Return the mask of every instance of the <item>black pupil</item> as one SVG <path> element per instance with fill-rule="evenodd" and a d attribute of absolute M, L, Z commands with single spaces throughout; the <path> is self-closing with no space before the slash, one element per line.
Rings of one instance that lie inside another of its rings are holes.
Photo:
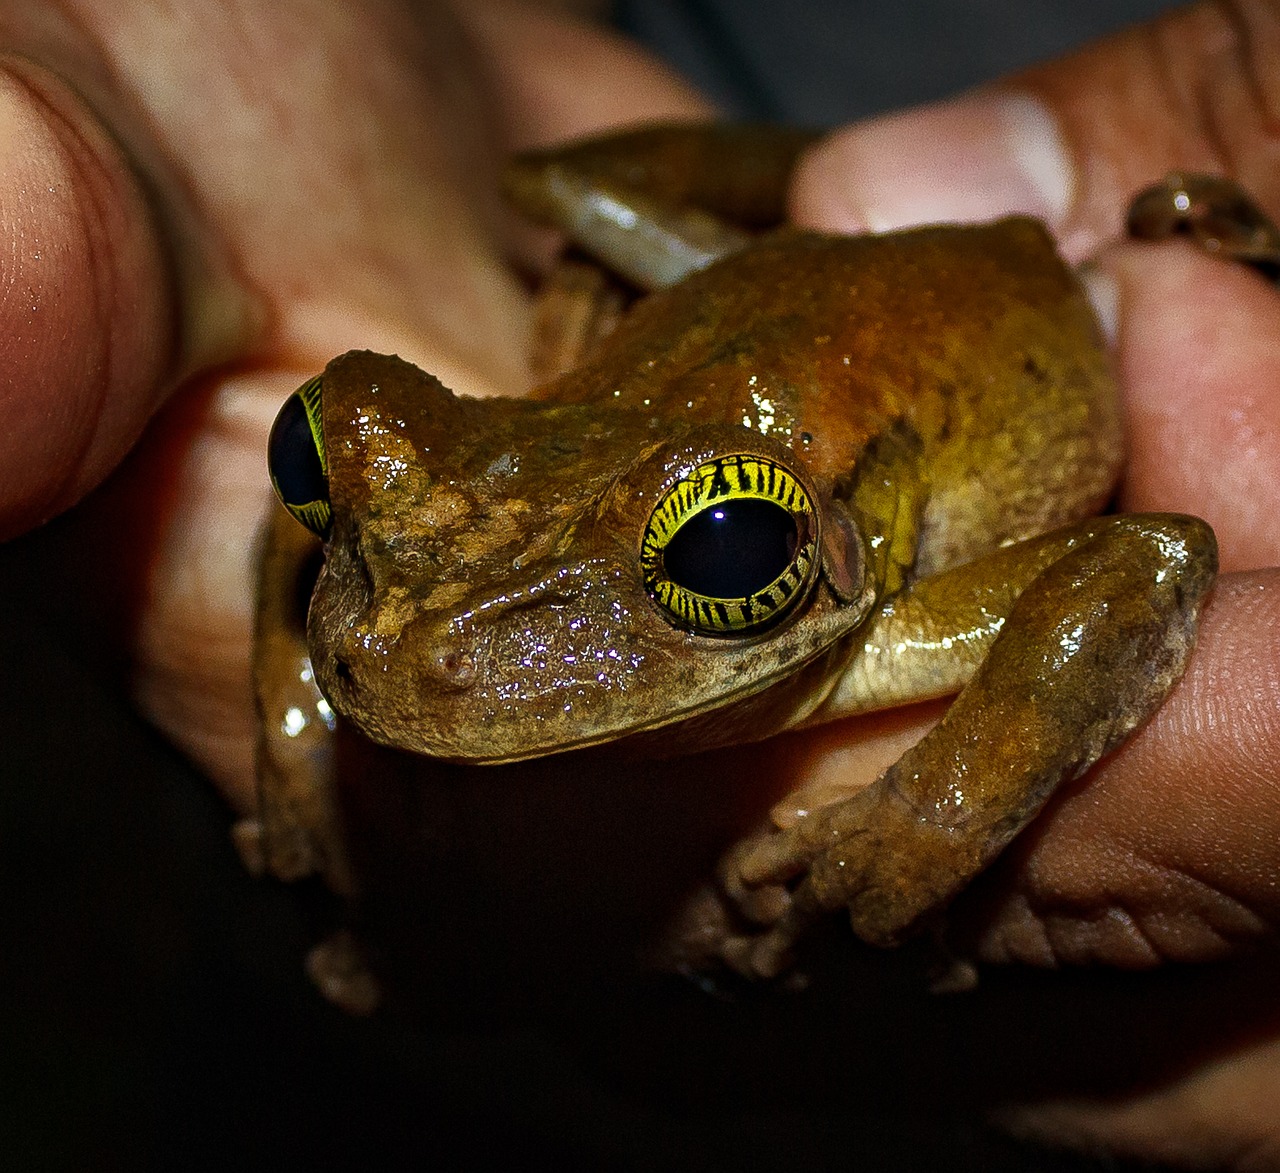
<path fill-rule="evenodd" d="M 327 498 L 327 486 L 302 399 L 294 393 L 284 403 L 273 425 L 268 444 L 269 467 L 284 501 L 292 505 L 301 505 Z"/>
<path fill-rule="evenodd" d="M 703 596 L 726 599 L 744 599 L 767 587 L 791 564 L 798 540 L 797 524 L 790 512 L 775 502 L 756 498 L 740 498 L 709 505 L 681 524 L 663 551 L 663 564 L 668 577 L 679 586 Z"/>

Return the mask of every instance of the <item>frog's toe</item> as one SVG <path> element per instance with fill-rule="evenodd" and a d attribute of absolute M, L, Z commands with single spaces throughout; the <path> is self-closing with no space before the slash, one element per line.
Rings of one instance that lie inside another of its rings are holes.
<path fill-rule="evenodd" d="M 341 929 L 313 948 L 306 958 L 306 970 L 313 983 L 327 1000 L 353 1015 L 364 1017 L 374 1013 L 381 1000 L 381 990 L 378 982 L 368 967 L 364 951 L 351 933 Z"/>
<path fill-rule="evenodd" d="M 266 875 L 268 866 L 265 842 L 265 833 L 261 820 L 253 817 L 245 817 L 232 824 L 231 832 L 233 844 L 245 869 L 255 878 L 261 878 Z"/>
<path fill-rule="evenodd" d="M 707 883 L 694 891 L 680 906 L 651 951 L 650 960 L 655 967 L 664 971 L 691 974 L 704 974 L 716 968 L 722 960 L 723 943 L 741 931 L 740 916 L 719 886 Z"/>
<path fill-rule="evenodd" d="M 802 833 L 804 823 L 783 831 L 761 836 L 745 841 L 732 857 L 733 869 L 737 882 L 746 889 L 756 889 L 766 885 L 784 885 L 805 873 L 813 862 L 814 852 Z"/>
<path fill-rule="evenodd" d="M 764 932 L 730 937 L 723 942 L 720 951 L 723 962 L 730 970 L 751 981 L 775 981 L 782 979 L 791 987 L 802 987 L 808 980 L 795 969 L 795 949 L 798 938 L 797 927 L 785 916 Z"/>
<path fill-rule="evenodd" d="M 723 944 L 721 950 L 722 959 L 727 968 L 738 975 L 751 981 L 775 979 L 786 968 L 790 958 L 762 954 L 762 937 L 745 935 L 729 938 Z"/>
<path fill-rule="evenodd" d="M 771 875 L 749 880 L 744 871 L 745 864 L 756 852 L 777 837 L 772 833 L 745 840 L 736 846 L 721 862 L 717 877 L 722 895 L 732 908 L 750 924 L 766 926 L 775 923 L 784 913 L 790 902 L 789 893 L 781 880 L 775 880 Z"/>
<path fill-rule="evenodd" d="M 733 911 L 738 930 L 726 936 L 719 946 L 719 956 L 728 969 L 750 980 L 803 980 L 793 970 L 794 948 L 810 919 L 805 910 L 797 905 L 796 895 L 804 890 L 803 884 L 795 889 L 793 881 L 806 875 L 811 863 L 811 852 L 795 829 L 762 833 L 742 841 L 722 862 L 718 877 L 722 898 Z"/>
<path fill-rule="evenodd" d="M 784 920 L 791 903 L 790 893 L 776 885 L 754 891 L 730 883 L 699 888 L 681 907 L 650 955 L 650 961 L 660 970 L 696 977 L 699 982 L 715 982 L 714 973 L 722 969 L 752 981 L 775 978 L 789 970 L 790 952 L 781 947 L 782 937 L 772 937 L 772 928 Z"/>

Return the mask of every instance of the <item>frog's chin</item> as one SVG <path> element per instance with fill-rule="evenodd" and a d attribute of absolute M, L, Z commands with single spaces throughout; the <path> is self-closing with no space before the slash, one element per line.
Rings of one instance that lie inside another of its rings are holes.
<path fill-rule="evenodd" d="M 646 728 L 632 728 L 620 731 L 602 730 L 572 738 L 562 738 L 542 744 L 526 741 L 518 746 L 504 747 L 493 742 L 439 747 L 406 741 L 402 736 L 391 739 L 370 735 L 388 746 L 461 766 L 496 767 L 530 762 L 571 754 L 604 751 L 623 760 L 665 759 L 716 747 L 742 738 L 709 741 L 670 735 L 672 730 L 679 730 L 685 719 L 678 717 L 673 722 Z"/>

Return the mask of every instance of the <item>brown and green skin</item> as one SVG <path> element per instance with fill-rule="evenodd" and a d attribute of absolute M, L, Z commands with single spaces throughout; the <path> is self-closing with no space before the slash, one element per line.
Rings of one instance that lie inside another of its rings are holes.
<path fill-rule="evenodd" d="M 763 922 L 725 930 L 722 955 L 745 973 L 775 974 L 814 917 L 843 906 L 867 941 L 892 944 L 950 901 L 1031 819 L 1059 783 L 1079 774 L 1154 711 L 1183 671 L 1217 563 L 1213 532 L 1200 520 L 1172 515 L 1095 516 L 1109 499 L 1123 464 L 1117 395 L 1098 328 L 1077 280 L 1037 222 L 1015 218 L 977 227 L 940 226 L 852 239 L 781 230 L 749 243 L 729 237 L 721 259 L 636 303 L 580 364 L 523 399 L 464 400 L 401 359 L 356 351 L 335 359 L 325 371 L 323 413 L 333 520 L 306 630 L 322 694 L 345 721 L 374 742 L 453 762 L 497 764 L 616 742 L 621 753 L 670 755 L 769 736 L 786 728 L 960 692 L 945 720 L 868 789 L 809 812 L 792 829 L 756 839 L 729 859 L 726 891 L 747 910 L 750 890 L 785 884 L 790 893 Z M 658 495 L 685 471 L 720 452 L 757 452 L 784 463 L 808 486 L 818 512 L 822 571 L 782 624 L 738 637 L 700 635 L 677 627 L 646 594 L 638 565 L 639 538 Z M 265 770 L 260 851 L 272 870 L 282 821 L 324 845 L 332 840 L 328 775 Z M 706 129 L 678 128 L 642 136 L 640 156 L 709 158 Z M 574 170 L 580 149 L 525 161 L 510 186 L 531 211 L 559 219 L 536 199 L 539 172 Z M 631 167 L 639 219 L 669 202 L 647 163 Z M 780 187 L 794 143 L 785 142 L 745 169 Z M 615 203 L 628 193 L 596 160 L 580 167 L 578 190 L 604 186 Z M 589 146 L 589 159 L 631 157 L 635 136 Z M 259 658 L 259 700 L 270 729 L 275 677 Z"/>

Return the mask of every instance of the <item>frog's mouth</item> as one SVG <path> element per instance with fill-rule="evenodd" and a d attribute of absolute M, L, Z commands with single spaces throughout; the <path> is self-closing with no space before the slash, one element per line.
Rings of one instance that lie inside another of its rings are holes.
<path fill-rule="evenodd" d="M 803 656 L 778 657 L 772 671 L 736 672 L 721 678 L 719 687 L 697 699 L 690 690 L 649 688 L 641 681 L 604 690 L 610 702 L 623 691 L 622 702 L 602 705 L 588 694 L 577 707 L 560 699 L 549 710 L 536 708 L 536 698 L 526 693 L 518 699 L 526 706 L 484 706 L 462 691 L 452 713 L 430 706 L 404 720 L 362 720 L 367 707 L 351 706 L 351 720 L 365 735 L 382 744 L 459 764 L 482 766 L 504 765 L 608 746 L 610 752 L 636 759 L 665 759 L 728 745 L 758 741 L 800 724 L 825 700 L 834 685 L 833 665 L 840 646 L 834 637 Z M 679 707 L 672 707 L 673 695 L 687 698 Z M 335 705 L 340 712 L 348 708 L 340 697 Z M 758 648 L 758 659 L 769 658 Z"/>

